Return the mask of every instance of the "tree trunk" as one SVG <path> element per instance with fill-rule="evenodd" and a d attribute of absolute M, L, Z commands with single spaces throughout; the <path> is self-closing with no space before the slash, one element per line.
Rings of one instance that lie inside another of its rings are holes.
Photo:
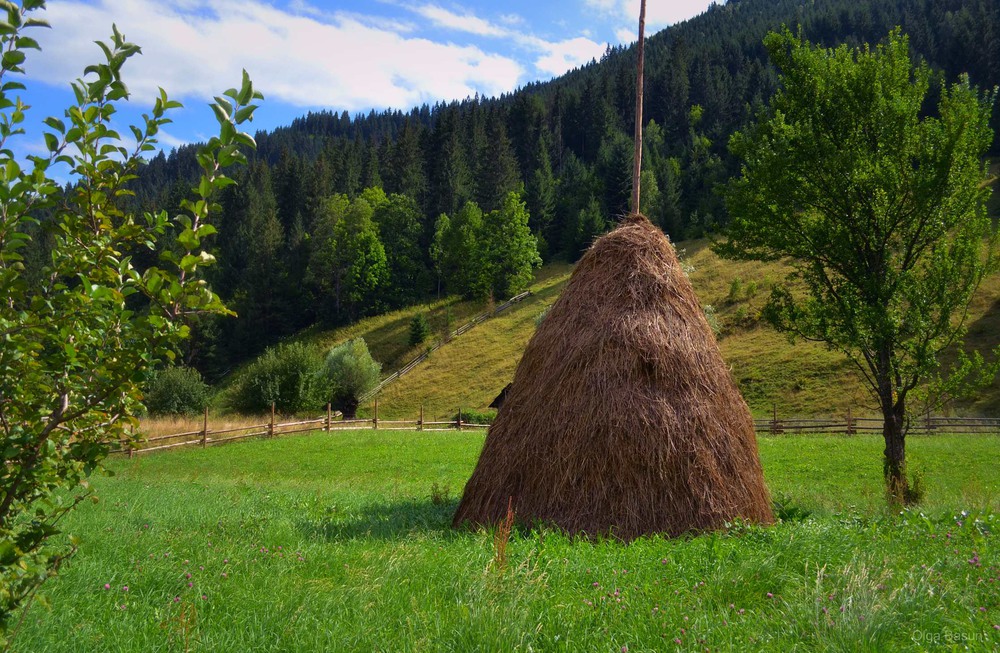
<path fill-rule="evenodd" d="M 343 400 L 342 407 L 343 419 L 355 419 L 359 403 L 356 397 L 347 397 Z"/>
<path fill-rule="evenodd" d="M 878 379 L 880 405 L 883 417 L 883 437 L 885 445 L 883 465 L 883 475 L 889 503 L 900 504 L 911 503 L 910 489 L 906 475 L 904 422 L 905 416 L 905 396 L 895 396 L 891 378 L 890 366 L 891 354 L 887 347 L 880 351 L 880 367 Z"/>
<path fill-rule="evenodd" d="M 902 411 L 894 408 L 884 414 L 883 436 L 885 444 L 884 457 L 884 476 L 890 495 L 902 501 L 908 489 L 905 473 L 905 439 L 903 431 L 903 418 Z"/>

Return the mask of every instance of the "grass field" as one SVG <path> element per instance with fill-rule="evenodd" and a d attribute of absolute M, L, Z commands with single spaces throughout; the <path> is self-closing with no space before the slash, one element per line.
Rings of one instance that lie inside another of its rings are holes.
<path fill-rule="evenodd" d="M 771 528 L 734 527 L 731 531 L 670 541 L 654 537 L 631 543 L 573 541 L 550 529 L 514 531 L 505 564 L 498 561 L 492 532 L 451 530 L 450 517 L 481 446 L 484 434 L 358 431 L 259 441 L 112 462 L 115 476 L 94 479 L 100 503 L 81 507 L 64 525 L 84 541 L 78 554 L 43 590 L 48 606 L 35 603 L 16 639 L 15 650 L 34 653 L 68 651 L 675 651 L 851 651 L 996 650 L 1000 645 L 1000 550 L 996 534 L 1000 524 L 1000 441 L 995 436 L 915 437 L 910 440 L 911 467 L 921 471 L 928 493 L 923 510 L 891 514 L 882 504 L 878 438 L 790 437 L 760 438 L 762 464 L 785 521 Z"/>

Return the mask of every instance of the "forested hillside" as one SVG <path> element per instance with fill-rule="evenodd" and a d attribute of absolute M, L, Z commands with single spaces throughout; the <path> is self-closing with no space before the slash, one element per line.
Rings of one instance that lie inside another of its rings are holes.
<path fill-rule="evenodd" d="M 500 299 L 520 291 L 541 259 L 574 259 L 627 208 L 631 171 L 635 49 L 610 47 L 602 59 L 553 81 L 497 98 L 470 98 L 448 104 L 355 116 L 335 111 L 311 113 L 274 132 L 256 134 L 258 149 L 238 183 L 224 195 L 214 246 L 220 263 L 208 279 L 239 317 L 198 322 L 187 361 L 214 378 L 276 340 L 319 320 L 334 325 L 445 293 Z M 807 39 L 826 44 L 878 42 L 897 24 L 910 36 L 913 53 L 933 66 L 938 84 L 965 72 L 983 89 L 1000 84 L 1000 3 L 990 0 L 730 0 L 701 16 L 652 36 L 647 44 L 645 157 L 642 200 L 644 212 L 675 240 L 702 236 L 727 219 L 715 187 L 736 172 L 726 149 L 728 139 L 775 90 L 776 76 L 761 45 L 764 34 L 783 25 L 802 30 Z M 152 160 L 134 184 L 137 202 L 146 210 L 175 205 L 195 178 L 194 148 L 185 147 Z"/>

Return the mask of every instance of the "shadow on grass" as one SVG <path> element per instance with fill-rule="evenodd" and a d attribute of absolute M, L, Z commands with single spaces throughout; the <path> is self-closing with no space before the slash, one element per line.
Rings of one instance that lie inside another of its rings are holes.
<path fill-rule="evenodd" d="M 457 498 L 437 503 L 424 499 L 372 504 L 333 515 L 327 518 L 303 521 L 298 524 L 298 529 L 307 537 L 329 541 L 341 541 L 359 539 L 397 540 L 420 534 L 436 533 L 440 536 L 449 537 L 458 532 L 450 527 L 458 502 Z"/>

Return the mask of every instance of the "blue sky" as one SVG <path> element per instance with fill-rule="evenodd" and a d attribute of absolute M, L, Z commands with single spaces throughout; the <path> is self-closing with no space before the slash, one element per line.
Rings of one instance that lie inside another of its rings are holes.
<path fill-rule="evenodd" d="M 639 0 L 509 0 L 502 3 L 474 0 L 458 3 L 445 0 L 139 0 L 50 0 L 44 16 L 54 29 L 34 32 L 44 51 L 28 53 L 26 101 L 34 107 L 29 115 L 36 124 L 46 115 L 60 115 L 72 100 L 68 84 L 101 54 L 93 41 L 109 37 L 112 22 L 144 52 L 126 66 L 125 78 L 134 97 L 120 115 L 133 121 L 149 107 L 159 86 L 185 104 L 159 139 L 166 149 L 187 142 L 203 140 L 211 133 L 213 120 L 206 104 L 212 96 L 238 83 L 242 67 L 247 69 L 267 99 L 256 115 L 252 130 L 276 128 L 311 110 L 348 110 L 351 114 L 390 107 L 404 110 L 416 105 L 463 98 L 478 93 L 489 96 L 513 90 L 531 81 L 549 79 L 600 56 L 608 45 L 635 41 Z M 711 0 L 647 0 L 647 28 L 650 33 L 703 12 Z M 41 148 L 43 139 L 20 144 L 24 151 Z"/>

